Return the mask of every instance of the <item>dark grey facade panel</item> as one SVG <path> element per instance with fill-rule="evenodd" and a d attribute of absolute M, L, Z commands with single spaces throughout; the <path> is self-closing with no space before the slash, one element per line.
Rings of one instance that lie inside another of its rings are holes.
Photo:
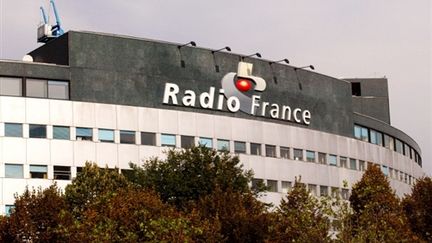
<path fill-rule="evenodd" d="M 354 96 L 352 97 L 353 101 L 353 108 L 354 112 L 357 112 L 368 116 L 373 117 L 384 122 L 388 124 L 390 124 L 389 102 L 388 97 L 362 97 Z"/>
<path fill-rule="evenodd" d="M 69 52 L 68 43 L 69 39 L 68 37 L 69 33 L 65 33 L 65 34 L 55 39 L 50 41 L 29 53 L 33 58 L 34 62 L 47 63 L 62 65 L 68 65 L 69 59 Z"/>
<path fill-rule="evenodd" d="M 69 67 L 64 66 L 40 64 L 36 63 L 12 62 L 6 62 L 0 61 L 0 75 L 4 76 L 21 77 L 27 77 L 44 79 L 59 80 L 70 80 L 70 72 Z"/>

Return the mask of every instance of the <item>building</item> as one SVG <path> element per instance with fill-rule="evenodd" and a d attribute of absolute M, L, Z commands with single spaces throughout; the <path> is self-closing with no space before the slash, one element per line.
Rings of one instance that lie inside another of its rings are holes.
<path fill-rule="evenodd" d="M 300 175 L 312 194 L 321 195 L 340 193 L 347 198 L 351 185 L 358 180 L 367 166 L 377 163 L 388 177 L 399 195 L 409 192 L 413 181 L 423 175 L 420 148 L 412 138 L 390 125 L 387 79 L 340 79 L 279 63 L 228 53 L 158 41 L 97 33 L 71 31 L 29 53 L 34 62 L 14 61 L 0 61 L 0 200 L 1 212 L 8 212 L 14 201 L 13 194 L 24 190 L 26 186 L 34 187 L 50 185 L 55 180 L 63 188 L 77 173 L 87 161 L 95 161 L 105 167 L 127 169 L 129 162 L 139 163 L 153 156 L 164 156 L 163 151 L 170 147 L 179 148 L 201 143 L 216 149 L 226 149 L 239 155 L 243 165 L 255 171 L 254 183 L 261 179 L 271 188 L 263 200 L 278 203 L 282 195 L 291 187 L 295 177 Z"/>

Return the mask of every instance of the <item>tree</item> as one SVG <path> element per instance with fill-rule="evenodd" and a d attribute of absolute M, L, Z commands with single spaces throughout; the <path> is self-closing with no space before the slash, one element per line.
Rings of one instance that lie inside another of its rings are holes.
<path fill-rule="evenodd" d="M 369 166 L 360 181 L 353 186 L 350 201 L 353 212 L 350 216 L 351 226 L 344 229 L 349 231 L 344 234 L 345 236 L 350 235 L 353 242 L 410 242 L 418 240 L 411 232 L 407 223 L 407 219 L 403 213 L 399 200 L 391 188 L 388 180 L 381 171 L 378 166 Z"/>
<path fill-rule="evenodd" d="M 432 242 L 432 181 L 431 177 L 423 177 L 416 181 L 413 187 L 411 194 L 407 195 L 403 200 L 402 204 L 406 215 L 409 221 L 410 226 L 413 232 L 417 234 L 421 239 L 428 242 Z"/>
<path fill-rule="evenodd" d="M 62 195 L 56 185 L 53 185 L 48 188 L 43 190 L 40 189 L 31 191 L 27 190 L 21 195 L 16 197 L 15 203 L 15 207 L 9 218 L 2 218 L 2 229 L 7 229 L 2 231 L 2 240 L 9 242 L 21 242 L 25 241 L 32 242 L 58 242 L 65 241 L 67 238 L 56 229 L 66 221 L 62 214 L 66 208 L 66 204 Z"/>
<path fill-rule="evenodd" d="M 274 222 L 272 232 L 272 242 L 329 242 L 331 241 L 329 233 L 331 226 L 330 221 L 331 209 L 328 205 L 326 199 L 320 201 L 308 192 L 304 184 L 300 183 L 300 181 L 296 181 L 294 187 L 288 194 L 286 198 L 283 198 L 274 215 Z"/>
<path fill-rule="evenodd" d="M 229 188 L 236 192 L 250 192 L 248 184 L 251 180 L 252 176 L 252 171 L 244 171 L 237 156 L 233 157 L 227 152 L 220 153 L 201 145 L 199 146 L 184 150 L 171 150 L 167 152 L 167 160 L 162 160 L 155 158 L 148 161 L 141 166 L 131 164 L 133 171 L 128 175 L 128 179 L 136 185 L 146 188 L 151 188 L 158 192 L 164 202 L 168 202 L 183 210 L 191 202 L 196 201 L 201 197 L 211 194 L 217 188 L 223 191 Z"/>

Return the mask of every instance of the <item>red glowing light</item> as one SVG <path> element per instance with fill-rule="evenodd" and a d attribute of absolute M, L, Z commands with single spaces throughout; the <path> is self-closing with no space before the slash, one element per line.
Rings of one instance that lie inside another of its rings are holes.
<path fill-rule="evenodd" d="M 250 90 L 252 86 L 251 82 L 249 80 L 243 79 L 238 79 L 236 82 L 236 87 L 239 91 L 244 92 L 246 92 Z"/>

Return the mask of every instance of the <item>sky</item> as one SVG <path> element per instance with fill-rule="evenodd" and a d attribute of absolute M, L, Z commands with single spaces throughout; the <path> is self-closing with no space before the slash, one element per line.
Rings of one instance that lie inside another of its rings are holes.
<path fill-rule="evenodd" d="M 192 0 L 133 0 L 123 1 L 106 0 L 76 1 L 56 0 L 64 30 L 82 30 L 111 33 L 182 43 L 194 40 L 198 46 L 215 49 L 228 45 L 236 53 L 245 55 L 260 52 L 265 59 L 274 60 L 289 58 L 291 65 L 300 66 L 314 64 L 317 72 L 336 77 L 359 78 L 387 77 L 389 85 L 391 124 L 405 132 L 418 142 L 421 148 L 425 172 L 432 176 L 432 87 L 431 83 L 432 57 L 432 5 L 430 0 L 361 0 L 260 0 L 222 0 L 214 1 Z M 36 29 L 41 20 L 39 6 L 49 7 L 47 0 L 0 0 L 0 59 L 20 59 L 28 52 L 39 46 L 36 42 Z M 55 20 L 52 13 L 51 21 Z"/>

